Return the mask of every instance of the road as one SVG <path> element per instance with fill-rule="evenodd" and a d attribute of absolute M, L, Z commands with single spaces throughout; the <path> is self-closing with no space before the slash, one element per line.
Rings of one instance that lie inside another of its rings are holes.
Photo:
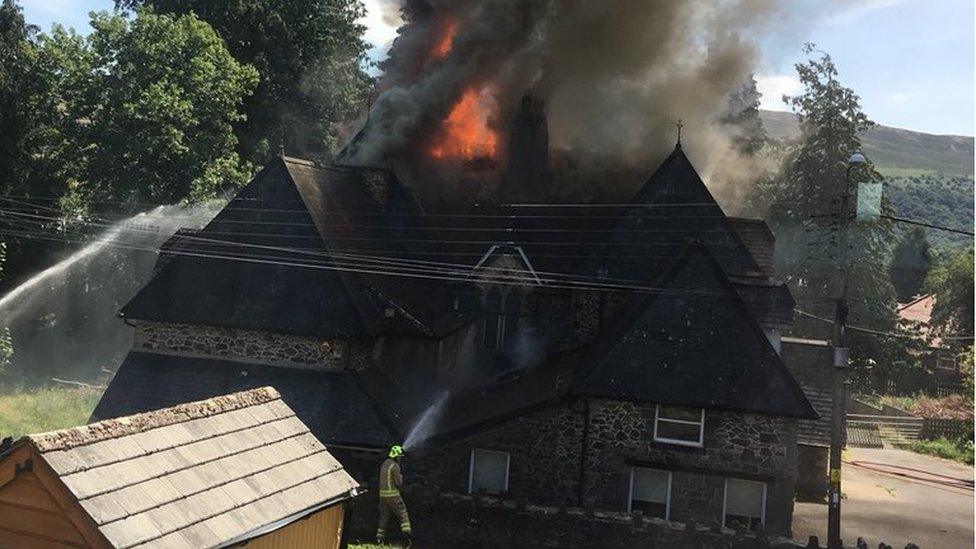
<path fill-rule="evenodd" d="M 842 536 L 846 546 L 853 547 L 857 537 L 864 537 L 870 547 L 877 547 L 882 540 L 896 549 L 901 549 L 909 542 L 914 542 L 922 549 L 971 549 L 974 545 L 974 515 L 973 468 L 964 464 L 901 450 L 852 448 L 845 451 L 842 482 Z M 795 539 L 806 540 L 811 535 L 817 535 L 825 546 L 827 506 L 822 504 L 798 503 L 795 508 L 793 526 Z"/>

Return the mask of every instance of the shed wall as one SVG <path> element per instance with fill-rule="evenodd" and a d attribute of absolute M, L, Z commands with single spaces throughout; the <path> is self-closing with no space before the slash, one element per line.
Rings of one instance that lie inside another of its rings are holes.
<path fill-rule="evenodd" d="M 338 549 L 341 541 L 344 515 L 344 507 L 340 505 L 335 505 L 292 523 L 285 527 L 261 537 L 249 541 L 246 545 L 249 549 Z"/>

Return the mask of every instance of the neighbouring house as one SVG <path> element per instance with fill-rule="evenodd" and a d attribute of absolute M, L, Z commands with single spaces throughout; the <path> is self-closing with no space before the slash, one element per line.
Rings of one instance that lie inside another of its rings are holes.
<path fill-rule="evenodd" d="M 64 547 L 121 548 L 163 547 L 340 548 L 346 503 L 358 494 L 359 485 L 313 435 L 273 388 L 265 387 L 63 430 L 25 436 L 0 457 L 0 547 Z"/>
<path fill-rule="evenodd" d="M 961 391 L 961 375 L 955 354 L 937 334 L 933 334 L 931 328 L 932 311 L 936 301 L 936 296 L 929 294 L 919 296 L 907 303 L 899 305 L 897 311 L 900 323 L 906 328 L 914 331 L 919 334 L 919 340 L 922 344 L 923 348 L 917 356 L 926 370 L 932 373 L 933 381 L 929 383 L 930 387 L 919 387 L 919 389 L 934 389 L 940 393 L 957 392 Z"/>
<path fill-rule="evenodd" d="M 179 233 L 162 248 L 155 276 L 120 312 L 135 331 L 135 343 L 93 414 L 95 421 L 256 386 L 274 385 L 297 414 L 363 484 L 371 483 L 388 444 L 407 441 L 406 483 L 446 493 L 486 493 L 531 503 L 640 513 L 669 520 L 749 527 L 762 523 L 770 532 L 790 532 L 801 433 L 819 416 L 784 360 L 780 334 L 792 326 L 793 298 L 772 272 L 773 237 L 763 221 L 726 217 L 679 144 L 626 204 L 551 207 L 540 205 L 461 212 L 429 212 L 391 170 L 358 166 L 324 165 L 282 156 L 273 160 L 201 231 Z M 370 529 L 372 502 L 355 515 L 364 532 Z M 417 516 L 414 531 L 436 528 L 436 521 Z M 547 161 L 520 161 L 537 172 Z"/>

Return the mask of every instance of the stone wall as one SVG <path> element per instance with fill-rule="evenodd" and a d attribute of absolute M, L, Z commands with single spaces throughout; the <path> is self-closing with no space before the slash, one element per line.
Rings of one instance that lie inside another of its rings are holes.
<path fill-rule="evenodd" d="M 506 497 L 553 505 L 574 504 L 579 496 L 578 487 L 582 425 L 582 416 L 572 405 L 563 404 L 514 418 L 498 428 L 430 451 L 411 456 L 405 465 L 409 482 L 434 486 L 446 491 L 464 493 L 468 491 L 471 453 L 473 449 L 501 451 L 510 453 L 509 490 Z"/>
<path fill-rule="evenodd" d="M 634 465 L 672 470 L 671 519 L 681 521 L 694 520 L 702 524 L 719 524 L 722 518 L 726 477 L 767 482 L 766 528 L 771 532 L 790 533 L 797 459 L 796 420 L 713 410 L 706 411 L 704 448 L 698 448 L 653 442 L 654 407 L 607 400 L 583 400 L 556 406 L 512 419 L 494 430 L 472 436 L 438 449 L 413 453 L 407 461 L 405 474 L 409 484 L 434 486 L 440 491 L 467 493 L 472 449 L 503 451 L 510 454 L 509 490 L 505 499 L 522 500 L 541 505 L 576 505 L 590 508 L 626 511 L 629 505 L 630 473 Z"/>
<path fill-rule="evenodd" d="M 628 513 L 589 510 L 579 507 L 540 506 L 491 497 L 437 492 L 429 489 L 419 488 L 404 492 L 410 508 L 412 526 L 419 540 L 432 547 L 498 549 L 516 547 L 526 549 L 589 547 L 612 549 L 632 549 L 638 547 L 665 547 L 679 549 L 800 549 L 803 545 L 784 538 L 768 539 L 761 535 L 734 531 L 726 528 L 709 528 L 694 524 L 682 524 Z"/>
<path fill-rule="evenodd" d="M 796 420 L 715 410 L 706 410 L 704 444 L 701 448 L 662 443 L 653 441 L 654 405 L 641 406 L 630 403 L 605 400 L 591 401 L 585 488 L 587 504 L 597 508 L 627 510 L 631 466 L 643 466 L 672 471 L 671 519 L 678 521 L 694 520 L 703 524 L 721 523 L 726 478 L 737 478 L 767 482 L 766 527 L 771 532 L 789 533 L 791 525 L 796 461 Z"/>
<path fill-rule="evenodd" d="M 195 325 L 145 322 L 135 322 L 134 349 L 164 354 L 213 358 L 230 358 L 240 361 L 250 361 L 265 364 L 322 369 L 344 369 L 348 366 L 346 342 L 329 340 L 314 337 Z"/>

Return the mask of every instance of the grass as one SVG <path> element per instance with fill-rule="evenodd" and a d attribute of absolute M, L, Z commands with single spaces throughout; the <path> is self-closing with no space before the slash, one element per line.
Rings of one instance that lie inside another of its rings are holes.
<path fill-rule="evenodd" d="M 100 398 L 101 392 L 93 389 L 52 387 L 29 390 L 6 389 L 0 390 L 0 438 L 12 436 L 16 439 L 23 435 L 59 429 L 84 424 Z"/>
<path fill-rule="evenodd" d="M 927 440 L 919 441 L 905 445 L 904 448 L 915 452 L 953 460 L 972 465 L 974 461 L 972 442 L 964 441 L 956 441 L 944 438 L 940 438 L 933 440 Z"/>

